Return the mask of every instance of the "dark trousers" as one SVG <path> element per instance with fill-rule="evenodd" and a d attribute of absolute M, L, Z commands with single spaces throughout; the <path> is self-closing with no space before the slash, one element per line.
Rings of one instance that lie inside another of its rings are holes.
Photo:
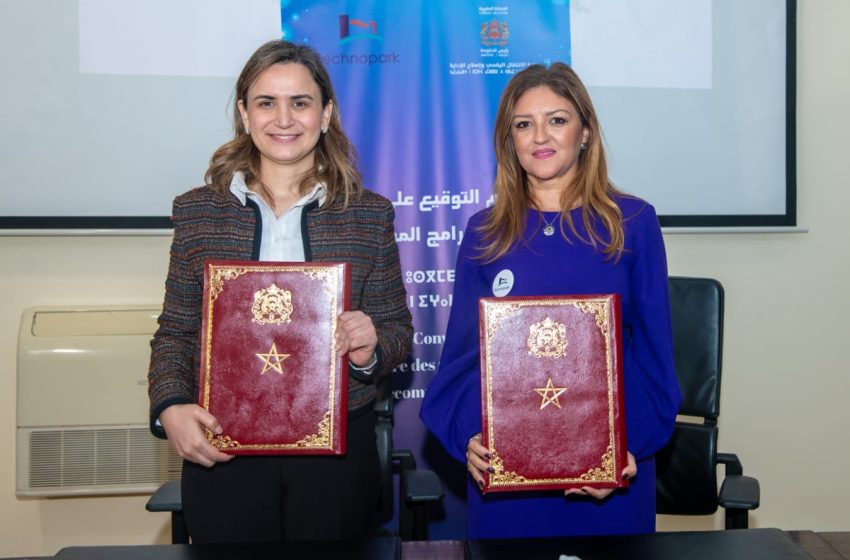
<path fill-rule="evenodd" d="M 378 506 L 380 487 L 380 472 L 376 446 L 374 413 L 370 410 L 349 416 L 347 424 L 347 453 L 343 456 L 237 456 L 233 460 L 207 468 L 184 460 L 182 478 L 182 503 L 188 531 L 193 543 L 249 542 L 271 542 L 305 540 L 356 540 L 365 537 Z"/>

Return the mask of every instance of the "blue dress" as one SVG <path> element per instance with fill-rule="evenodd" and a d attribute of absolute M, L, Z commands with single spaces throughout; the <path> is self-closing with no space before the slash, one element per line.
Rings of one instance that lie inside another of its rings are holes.
<path fill-rule="evenodd" d="M 555 235 L 545 237 L 539 211 L 529 210 L 525 239 L 496 261 L 487 263 L 475 258 L 482 244 L 477 229 L 489 210 L 480 211 L 469 220 L 457 258 L 453 303 L 439 369 L 429 386 L 420 413 L 422 420 L 453 457 L 464 463 L 468 439 L 482 431 L 481 415 L 478 322 L 478 299 L 495 295 L 544 295 L 620 293 L 622 310 L 624 382 L 627 447 L 637 460 L 638 472 L 627 489 L 619 490 L 603 501 L 577 496 L 564 497 L 563 492 L 504 492 L 482 495 L 472 479 L 467 476 L 468 538 L 529 537 L 643 533 L 655 532 L 655 472 L 654 455 L 670 438 L 682 397 L 674 369 L 665 251 L 659 223 L 653 206 L 635 197 L 617 196 L 616 201 L 624 216 L 625 250 L 619 260 L 607 259 L 603 252 L 574 237 L 565 223 L 569 243 L 560 235 L 557 212 L 544 212 L 542 216 L 556 227 Z M 571 215 L 579 233 L 586 237 L 580 209 L 574 209 Z"/>

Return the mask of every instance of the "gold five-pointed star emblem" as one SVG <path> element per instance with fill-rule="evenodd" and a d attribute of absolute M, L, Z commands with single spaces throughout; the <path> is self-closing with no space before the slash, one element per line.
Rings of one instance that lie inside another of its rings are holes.
<path fill-rule="evenodd" d="M 542 397 L 542 401 L 540 407 L 541 410 L 551 403 L 556 407 L 561 408 L 558 398 L 561 395 L 568 389 L 564 387 L 554 387 L 551 378 L 549 378 L 546 387 L 542 388 L 536 388 L 533 390 Z"/>
<path fill-rule="evenodd" d="M 260 375 L 265 374 L 268 370 L 273 370 L 282 375 L 283 373 L 283 361 L 291 355 L 287 354 L 278 353 L 275 343 L 273 343 L 268 353 L 257 353 L 256 356 L 265 363 Z"/>

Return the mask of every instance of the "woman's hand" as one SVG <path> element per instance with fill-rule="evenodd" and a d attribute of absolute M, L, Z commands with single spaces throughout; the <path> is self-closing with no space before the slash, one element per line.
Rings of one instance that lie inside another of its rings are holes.
<path fill-rule="evenodd" d="M 213 446 L 208 440 L 203 429 L 204 427 L 219 435 L 222 429 L 217 419 L 205 409 L 196 404 L 176 404 L 168 407 L 161 413 L 159 419 L 173 448 L 181 458 L 209 467 L 220 462 L 226 462 L 232 460 L 234 456 L 223 453 Z"/>
<path fill-rule="evenodd" d="M 577 489 L 572 489 L 565 491 L 565 496 L 574 495 L 590 496 L 598 500 L 602 500 L 611 494 L 616 488 L 593 488 L 585 486 Z M 637 473 L 637 468 L 634 456 L 629 452 L 627 452 L 627 465 L 623 470 L 621 474 L 623 480 L 627 480 L 633 478 Z"/>
<path fill-rule="evenodd" d="M 338 355 L 349 354 L 349 360 L 352 364 L 362 367 L 367 366 L 373 358 L 377 342 L 377 333 L 370 317 L 361 311 L 345 311 L 338 316 L 336 337 L 335 344 Z"/>
<path fill-rule="evenodd" d="M 466 453 L 467 465 L 467 469 L 480 488 L 483 489 L 485 484 L 483 473 L 486 471 L 492 473 L 493 470 L 489 463 L 490 457 L 488 449 L 481 444 L 481 433 L 474 436 L 469 440 Z"/>

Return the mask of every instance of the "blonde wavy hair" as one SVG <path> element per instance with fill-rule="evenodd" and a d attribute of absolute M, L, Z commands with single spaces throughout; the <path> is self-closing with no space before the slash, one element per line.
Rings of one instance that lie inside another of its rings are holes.
<path fill-rule="evenodd" d="M 494 144 L 497 166 L 494 188 L 495 203 L 479 230 L 484 241 L 480 257 L 489 263 L 506 254 L 517 241 L 523 241 L 528 209 L 537 207 L 531 196 L 527 173 L 520 165 L 511 134 L 511 123 L 515 105 L 520 97 L 530 89 L 543 86 L 569 101 L 576 107 L 583 126 L 589 132 L 586 149 L 581 151 L 576 167 L 575 180 L 562 191 L 560 199 L 561 217 L 561 235 L 568 240 L 563 227 L 564 222 L 577 238 L 595 247 L 600 246 L 608 257 L 619 258 L 624 246 L 623 216 L 613 197 L 622 194 L 609 180 L 600 124 L 588 92 L 576 73 L 565 63 L 554 63 L 548 67 L 538 64 L 527 67 L 512 78 L 502 93 L 497 113 L 494 134 Z M 569 210 L 581 204 L 582 221 L 588 234 L 585 238 L 577 232 Z M 598 231 L 594 224 L 598 216 L 605 232 Z"/>
<path fill-rule="evenodd" d="M 236 171 L 244 172 L 246 184 L 258 187 L 261 195 L 273 206 L 273 198 L 270 191 L 260 178 L 260 153 L 247 133 L 238 109 L 239 101 L 247 106 L 249 89 L 264 71 L 275 64 L 293 63 L 302 65 L 310 72 L 321 93 L 322 108 L 332 101 L 332 110 L 327 133 L 321 135 L 315 150 L 315 162 L 312 170 L 301 179 L 299 186 L 300 194 L 305 194 L 319 182 L 324 182 L 327 188 L 325 206 L 329 206 L 340 198 L 346 208 L 350 200 L 362 193 L 362 180 L 356 168 L 357 157 L 356 150 L 346 136 L 342 128 L 337 100 L 328 74 L 318 53 L 310 47 L 291 43 L 283 40 L 272 40 L 260 46 L 247 61 L 235 84 L 233 107 L 233 123 L 234 137 L 215 151 L 205 175 L 206 183 L 221 192 L 226 192 Z"/>

